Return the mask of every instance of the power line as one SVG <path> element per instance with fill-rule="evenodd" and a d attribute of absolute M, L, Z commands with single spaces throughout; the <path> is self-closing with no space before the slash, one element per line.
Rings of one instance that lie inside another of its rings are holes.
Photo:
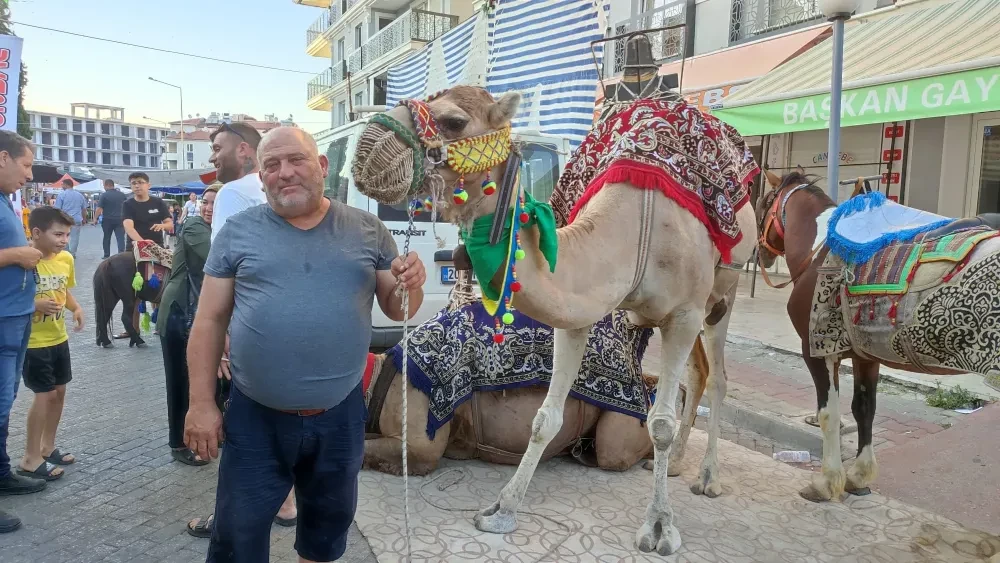
<path fill-rule="evenodd" d="M 165 49 L 104 38 L 52 28 L 20 22 L 16 22 L 10 21 L 11 25 L 19 25 L 88 39 L 155 51 L 170 54 L 178 55 L 224 63 L 284 72 L 313 75 L 318 74 L 315 72 L 281 68 L 238 61 L 235 61 Z"/>

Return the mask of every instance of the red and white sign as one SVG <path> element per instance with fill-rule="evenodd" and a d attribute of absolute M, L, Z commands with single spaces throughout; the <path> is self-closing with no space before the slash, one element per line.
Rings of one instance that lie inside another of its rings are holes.
<path fill-rule="evenodd" d="M 13 131 L 17 130 L 17 105 L 19 89 L 20 70 L 23 38 L 7 35 L 0 35 L 0 129 Z"/>

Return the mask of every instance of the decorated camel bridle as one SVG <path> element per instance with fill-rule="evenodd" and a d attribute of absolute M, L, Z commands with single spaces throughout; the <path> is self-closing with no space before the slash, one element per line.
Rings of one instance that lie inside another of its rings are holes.
<path fill-rule="evenodd" d="M 801 190 L 810 187 L 811 184 L 804 183 L 790 189 L 782 188 L 776 188 L 764 196 L 764 202 L 768 212 L 762 217 L 758 227 L 759 237 L 758 242 L 759 246 L 780 257 L 785 257 L 785 227 L 786 217 L 785 208 L 792 195 Z M 800 268 L 800 274 L 780 284 L 774 284 L 770 279 L 766 269 L 761 265 L 760 269 L 765 282 L 772 288 L 781 289 L 797 281 L 806 270 Z M 803 262 L 803 266 L 809 265 L 822 246 L 812 250 Z M 773 244 L 769 241 L 772 230 L 776 236 L 776 242 Z M 758 250 L 758 264 L 761 258 Z M 778 196 L 785 192 L 783 197 Z M 781 246 L 780 250 L 777 245 Z"/>

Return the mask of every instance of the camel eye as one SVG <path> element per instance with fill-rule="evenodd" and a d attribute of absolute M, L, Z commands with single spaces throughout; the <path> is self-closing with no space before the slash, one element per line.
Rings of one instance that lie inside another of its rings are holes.
<path fill-rule="evenodd" d="M 459 132 L 465 128 L 467 124 L 467 120 L 460 117 L 444 117 L 441 121 L 441 126 L 445 129 L 450 131 Z"/>

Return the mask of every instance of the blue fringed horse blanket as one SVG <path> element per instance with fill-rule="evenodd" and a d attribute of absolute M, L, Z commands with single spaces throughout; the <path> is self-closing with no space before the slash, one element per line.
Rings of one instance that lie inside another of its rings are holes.
<path fill-rule="evenodd" d="M 848 264 L 859 264 L 869 261 L 877 253 L 893 243 L 911 241 L 918 235 L 951 223 L 953 219 L 901 205 L 889 200 L 879 191 L 855 197 L 839 205 L 830 219 L 826 242 L 832 253 Z"/>
<path fill-rule="evenodd" d="M 471 397 L 473 392 L 492 391 L 536 385 L 548 385 L 552 375 L 554 329 L 514 311 L 515 322 L 505 329 L 506 339 L 502 345 L 494 344 L 492 319 L 478 301 L 449 312 L 447 308 L 414 329 L 409 335 L 408 375 L 412 384 L 430 398 L 427 433 L 432 440 L 437 430 L 451 419 L 456 408 Z M 573 385 L 569 395 L 604 409 L 619 412 L 645 421 L 649 398 L 642 378 L 641 361 L 653 329 L 639 329 L 629 322 L 625 311 L 614 311 L 592 327 L 578 378 Z M 396 369 L 401 371 L 403 356 L 401 343 L 390 351 Z"/>

